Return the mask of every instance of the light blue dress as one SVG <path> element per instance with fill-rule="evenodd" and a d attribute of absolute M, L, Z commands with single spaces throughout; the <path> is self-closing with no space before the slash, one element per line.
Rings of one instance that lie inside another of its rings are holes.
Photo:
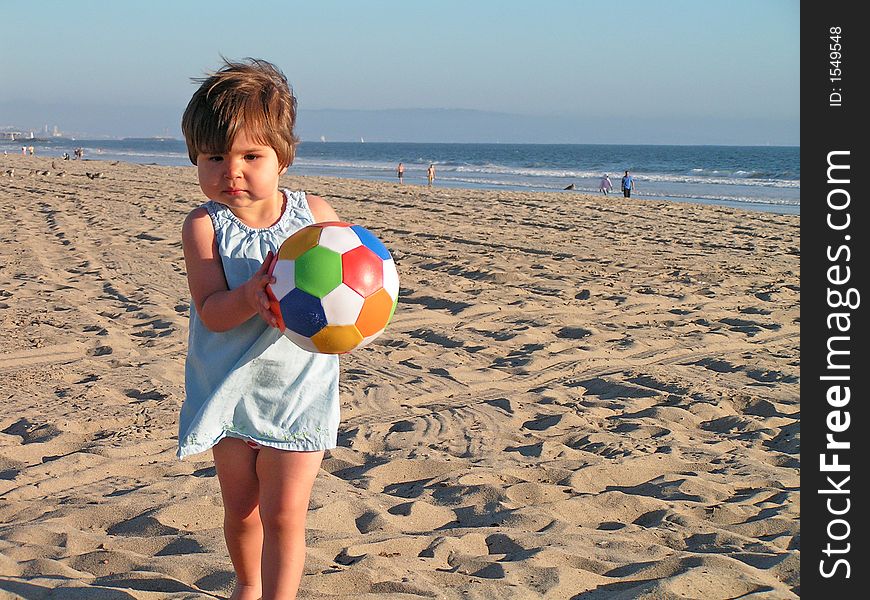
<path fill-rule="evenodd" d="M 330 449 L 336 446 L 339 421 L 339 364 L 337 355 L 314 354 L 301 349 L 256 315 L 228 332 L 212 332 L 205 327 L 191 302 L 188 350 L 185 371 L 186 396 L 180 412 L 177 457 L 181 458 L 207 450 L 226 436 L 235 437 L 261 445 L 286 450 L 306 451 Z M 211 201 L 203 205 L 210 215 L 228 286 L 233 289 L 245 283 L 259 268 L 269 250 L 276 252 L 282 242 L 296 231 L 314 221 L 304 192 L 282 191 L 286 207 L 278 222 L 267 229 L 255 229 L 244 224 L 224 205 Z"/>

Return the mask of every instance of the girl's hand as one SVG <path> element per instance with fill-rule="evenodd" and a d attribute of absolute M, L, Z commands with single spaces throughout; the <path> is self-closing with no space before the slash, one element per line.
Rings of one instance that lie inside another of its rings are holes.
<path fill-rule="evenodd" d="M 275 278 L 270 275 L 270 269 L 277 256 L 270 250 L 264 260 L 262 265 L 258 270 L 245 285 L 245 297 L 250 306 L 255 309 L 264 321 L 271 327 L 277 327 L 278 323 L 276 318 L 270 310 L 270 302 L 265 289 L 267 285 L 276 282 Z"/>

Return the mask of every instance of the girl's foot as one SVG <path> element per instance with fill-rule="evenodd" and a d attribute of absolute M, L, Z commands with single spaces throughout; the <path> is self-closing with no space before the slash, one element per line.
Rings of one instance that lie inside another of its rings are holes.
<path fill-rule="evenodd" d="M 250 586 L 237 584 L 230 599 L 231 600 L 260 600 L 262 594 L 259 586 Z"/>

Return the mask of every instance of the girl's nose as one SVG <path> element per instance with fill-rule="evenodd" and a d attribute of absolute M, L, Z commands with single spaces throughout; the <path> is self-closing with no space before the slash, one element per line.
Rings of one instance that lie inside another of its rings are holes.
<path fill-rule="evenodd" d="M 228 179 L 234 179 L 241 176 L 241 171 L 242 161 L 230 158 L 225 161 L 225 167 L 224 176 Z"/>

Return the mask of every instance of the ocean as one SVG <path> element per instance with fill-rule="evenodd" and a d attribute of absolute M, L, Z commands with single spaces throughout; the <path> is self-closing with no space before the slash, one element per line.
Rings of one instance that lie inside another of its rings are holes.
<path fill-rule="evenodd" d="M 561 191 L 573 184 L 575 192 L 598 193 L 598 182 L 605 173 L 609 175 L 618 196 L 623 171 L 629 170 L 636 180 L 633 198 L 709 204 L 786 214 L 800 214 L 800 147 L 740 146 L 605 145 L 551 144 L 453 144 L 357 142 L 353 143 L 305 141 L 298 146 L 296 160 L 290 171 L 295 174 L 395 181 L 397 163 L 405 163 L 405 184 L 426 184 L 426 168 L 431 162 L 436 166 L 436 186 L 481 189 L 536 191 Z M 33 145 L 37 156 L 60 157 L 65 151 L 72 156 L 74 148 L 83 147 L 86 159 L 117 160 L 136 163 L 181 166 L 190 166 L 183 140 L 160 138 L 142 138 L 115 140 L 76 140 L 54 138 L 36 140 L 0 141 L 0 150 L 21 154 L 21 145 Z"/>

